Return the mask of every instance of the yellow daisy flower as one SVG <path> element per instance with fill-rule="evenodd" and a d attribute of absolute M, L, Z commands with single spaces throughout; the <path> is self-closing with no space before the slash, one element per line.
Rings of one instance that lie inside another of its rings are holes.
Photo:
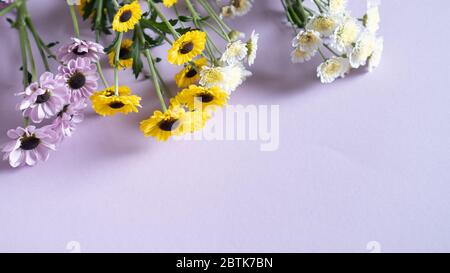
<path fill-rule="evenodd" d="M 188 132 L 194 132 L 198 130 L 200 130 L 204 127 L 206 123 L 211 117 L 210 113 L 201 109 L 192 110 L 192 112 L 189 108 L 189 107 L 190 106 L 183 102 L 180 102 L 177 97 L 170 99 L 170 104 L 169 109 L 183 108 L 186 112 L 186 116 L 185 129 L 190 131 Z"/>
<path fill-rule="evenodd" d="M 177 74 L 175 76 L 175 81 L 178 87 L 181 88 L 185 88 L 189 86 L 198 82 L 200 78 L 200 72 L 203 67 L 207 65 L 207 61 L 208 62 L 206 58 L 203 57 L 199 59 L 194 61 L 195 68 L 190 65 L 188 65 Z"/>
<path fill-rule="evenodd" d="M 84 10 L 87 4 L 91 2 L 91 0 L 80 0 L 80 4 L 77 7 L 79 12 L 81 16 L 84 16 Z M 90 15 L 93 16 L 93 15 L 94 14 Z"/>
<path fill-rule="evenodd" d="M 142 16 L 142 12 L 139 4 L 138 1 L 135 1 L 130 4 L 127 4 L 120 8 L 114 17 L 112 25 L 113 29 L 118 32 L 126 32 L 130 30 L 134 29 L 135 25 L 138 23 Z"/>
<path fill-rule="evenodd" d="M 119 66 L 123 68 L 123 69 L 130 68 L 133 64 L 133 59 L 131 54 L 132 52 L 132 47 L 133 43 L 132 40 L 128 39 L 124 39 L 122 42 L 121 47 L 119 59 Z M 108 55 L 110 65 L 115 68 L 115 51 L 111 51 Z"/>
<path fill-rule="evenodd" d="M 102 116 L 111 116 L 116 114 L 121 113 L 126 115 L 131 112 L 138 112 L 138 107 L 141 107 L 140 102 L 141 98 L 135 95 L 131 95 L 131 90 L 126 86 L 119 86 L 119 96 L 115 96 L 114 87 L 111 87 L 101 91 L 95 93 L 90 97 L 92 102 L 92 107 L 96 113 Z"/>
<path fill-rule="evenodd" d="M 177 101 L 182 104 L 187 105 L 190 110 L 195 110 L 200 108 L 204 110 L 210 107 L 214 108 L 215 106 L 221 107 L 226 105 L 229 98 L 229 94 L 223 90 L 217 87 L 207 88 L 194 85 L 190 85 L 188 89 L 185 89 L 179 93 L 176 97 Z"/>
<path fill-rule="evenodd" d="M 201 31 L 195 30 L 194 31 L 190 31 L 186 33 L 179 38 L 173 43 L 172 48 L 168 52 L 168 59 L 169 63 L 177 65 L 181 65 L 185 63 L 190 61 L 197 56 L 204 50 L 206 42 L 206 33 Z"/>
<path fill-rule="evenodd" d="M 164 6 L 169 8 L 173 6 L 173 5 L 177 3 L 178 0 L 163 0 L 163 4 Z"/>
<path fill-rule="evenodd" d="M 189 132 L 189 125 L 187 128 L 185 124 L 190 124 L 189 118 L 186 114 L 185 110 L 180 107 L 172 107 L 165 112 L 155 111 L 153 115 L 148 119 L 141 122 L 140 125 L 140 129 L 146 137 L 152 136 L 158 141 L 166 141 L 173 135 L 181 135 L 185 133 Z"/>

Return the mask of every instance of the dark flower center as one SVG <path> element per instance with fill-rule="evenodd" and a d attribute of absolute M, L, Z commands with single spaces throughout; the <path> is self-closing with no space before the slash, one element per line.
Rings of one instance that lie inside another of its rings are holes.
<path fill-rule="evenodd" d="M 63 109 L 57 114 L 58 117 L 62 117 L 63 114 L 68 110 L 69 104 L 65 104 L 67 105 L 64 105 Z"/>
<path fill-rule="evenodd" d="M 196 76 L 197 75 L 197 71 L 193 68 L 192 68 L 184 75 L 188 78 L 192 78 Z"/>
<path fill-rule="evenodd" d="M 179 51 L 182 54 L 186 54 L 190 53 L 193 49 L 194 48 L 194 44 L 192 42 L 188 42 L 183 44 Z"/>
<path fill-rule="evenodd" d="M 48 91 L 47 90 L 44 94 L 40 95 L 37 96 L 36 102 L 37 104 L 41 104 L 47 102 L 51 97 L 51 93 Z"/>
<path fill-rule="evenodd" d="M 105 96 L 108 97 L 110 97 L 114 95 L 115 95 L 115 91 L 113 90 L 108 90 L 105 92 Z"/>
<path fill-rule="evenodd" d="M 78 45 L 77 47 L 75 47 L 72 51 L 72 53 L 79 56 L 83 56 L 84 55 L 88 53 L 84 51 L 80 52 L 78 51 L 79 49 Z"/>
<path fill-rule="evenodd" d="M 131 10 L 127 10 L 125 11 L 121 14 L 120 19 L 119 17 L 120 22 L 124 23 L 130 20 L 132 16 L 132 12 Z"/>
<path fill-rule="evenodd" d="M 176 130 L 179 125 L 179 120 L 177 119 L 167 119 L 169 120 L 164 120 L 159 123 L 158 125 L 161 130 L 169 132 L 172 131 Z"/>
<path fill-rule="evenodd" d="M 131 50 L 130 52 L 129 48 L 121 48 L 120 52 L 119 57 L 121 60 L 126 60 L 132 58 L 131 54 Z"/>
<path fill-rule="evenodd" d="M 23 150 L 32 150 L 36 148 L 40 143 L 40 139 L 36 137 L 33 135 L 29 136 L 24 136 L 20 139 L 21 143 L 20 148 Z"/>
<path fill-rule="evenodd" d="M 125 104 L 119 101 L 117 101 L 109 103 L 109 107 L 113 108 L 114 109 L 119 109 L 125 106 Z"/>
<path fill-rule="evenodd" d="M 210 94 L 204 93 L 206 94 L 201 94 L 196 97 L 200 98 L 203 103 L 208 103 L 214 100 L 214 96 Z"/>
<path fill-rule="evenodd" d="M 79 72 L 76 72 L 69 78 L 68 83 L 69 87 L 73 90 L 79 89 L 83 87 L 84 86 L 86 82 L 86 78 L 83 74 Z"/>

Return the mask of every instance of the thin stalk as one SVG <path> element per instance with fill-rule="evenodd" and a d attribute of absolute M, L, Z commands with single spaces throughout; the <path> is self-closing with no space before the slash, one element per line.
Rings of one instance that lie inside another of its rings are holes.
<path fill-rule="evenodd" d="M 25 22 L 32 35 L 36 45 L 38 49 L 46 71 L 50 71 L 50 68 L 48 62 L 47 57 L 45 53 L 45 49 L 43 49 L 47 46 L 43 45 L 43 44 L 38 35 L 36 29 L 35 29 L 30 17 L 27 16 L 25 19 Z"/>
<path fill-rule="evenodd" d="M 222 33 L 216 28 L 211 24 L 206 21 L 201 22 L 211 29 L 218 35 L 225 40 L 228 40 L 229 39 L 228 35 L 226 36 Z"/>
<path fill-rule="evenodd" d="M 233 30 L 216 14 L 216 13 L 208 1 L 202 0 L 198 0 L 208 13 L 218 25 L 224 28 L 229 32 Z"/>
<path fill-rule="evenodd" d="M 77 38 L 80 38 L 80 32 L 78 24 L 77 17 L 75 10 L 74 5 L 69 5 L 70 13 L 72 20 L 74 31 Z"/>
<path fill-rule="evenodd" d="M 114 72 L 114 87 L 115 95 L 118 96 L 119 96 L 119 74 L 118 76 L 119 68 L 120 56 L 121 46 L 123 38 L 123 32 L 120 32 L 119 35 L 115 51 L 115 60 L 114 65 L 115 63 Z"/>
<path fill-rule="evenodd" d="M 175 39 L 178 39 L 180 36 L 170 23 L 163 13 L 161 11 L 157 5 L 152 1 L 154 0 L 149 0 L 147 1 L 150 9 L 154 9 L 156 12 L 158 16 L 169 29 Z"/>
<path fill-rule="evenodd" d="M 23 82 L 24 90 L 30 83 L 28 79 L 28 62 L 27 57 L 26 36 L 26 32 L 24 23 L 23 18 L 23 8 L 21 7 L 18 12 L 18 25 L 20 40 L 21 51 L 22 63 L 23 78 Z"/>
<path fill-rule="evenodd" d="M 32 82 L 35 82 L 37 79 L 37 72 L 32 50 L 30 41 L 28 35 L 28 34 L 25 28 L 25 24 L 24 22 L 23 28 L 25 29 L 24 31 L 25 41 L 29 58 L 30 62 L 32 78 Z"/>
<path fill-rule="evenodd" d="M 341 55 L 334 51 L 329 45 L 325 44 L 322 45 L 330 51 L 330 52 L 339 57 L 340 55 L 341 57 Z"/>
<path fill-rule="evenodd" d="M 27 49 L 27 48 L 25 44 L 26 42 L 26 35 L 25 22 L 24 18 L 26 11 L 24 8 L 25 3 L 21 1 L 21 6 L 19 6 L 17 18 L 19 32 L 21 48 L 22 65 L 23 75 L 23 85 L 24 89 L 26 89 L 30 83 L 29 81 L 28 72 Z M 24 128 L 28 127 L 30 122 L 28 117 L 24 117 Z"/>
<path fill-rule="evenodd" d="M 211 17 L 216 23 L 223 34 L 226 38 L 225 40 L 228 42 L 230 42 L 227 31 L 230 32 L 232 29 L 227 26 L 217 15 L 213 9 L 211 7 L 207 1 L 199 0 L 198 1 L 203 7 Z"/>
<path fill-rule="evenodd" d="M 320 12 L 321 13 L 325 12 L 325 8 L 321 5 L 323 4 L 317 0 L 313 0 L 316 5 L 318 8 Z"/>
<path fill-rule="evenodd" d="M 14 2 L 12 3 L 6 7 L 4 9 L 0 10 L 0 17 L 5 15 L 11 11 L 18 6 L 17 5 L 17 4 L 18 3 Z"/>
<path fill-rule="evenodd" d="M 156 69 L 156 72 L 159 80 L 161 84 L 164 91 L 165 91 L 164 94 L 170 99 L 173 95 L 170 89 L 165 82 L 162 77 L 158 69 Z"/>
<path fill-rule="evenodd" d="M 100 32 L 99 27 L 101 23 L 103 12 L 103 0 L 98 0 L 98 3 L 96 17 L 95 26 L 96 38 L 96 42 L 99 43 L 100 37 Z M 96 67 L 99 75 L 105 88 L 107 88 L 110 86 L 109 85 L 105 77 L 99 60 L 96 64 Z"/>
<path fill-rule="evenodd" d="M 319 48 L 318 51 L 324 61 L 328 60 L 327 59 L 323 53 Z"/>
<path fill-rule="evenodd" d="M 147 60 L 148 66 L 149 66 L 152 79 L 155 89 L 156 94 L 159 100 L 162 109 L 165 113 L 167 111 L 167 107 L 162 94 L 161 91 L 160 83 L 159 82 L 157 69 L 156 69 L 153 57 L 149 49 L 144 49 L 144 54 Z M 145 40 L 142 29 L 139 24 L 138 26 L 137 24 L 136 28 L 138 36 L 139 39 L 141 44 L 145 44 Z"/>
<path fill-rule="evenodd" d="M 99 60 L 96 64 L 96 66 L 98 73 L 99 74 L 103 84 L 106 89 L 107 87 L 108 89 L 109 85 L 103 72 L 101 66 L 100 62 Z"/>
<path fill-rule="evenodd" d="M 112 0 L 113 3 L 116 8 L 120 8 L 120 6 L 117 1 L 118 0 Z"/>
<path fill-rule="evenodd" d="M 173 7 L 173 9 L 178 19 L 180 16 L 180 14 L 177 7 L 176 8 L 176 4 L 174 4 Z M 180 20 L 179 21 L 182 27 L 185 27 L 184 23 Z"/>

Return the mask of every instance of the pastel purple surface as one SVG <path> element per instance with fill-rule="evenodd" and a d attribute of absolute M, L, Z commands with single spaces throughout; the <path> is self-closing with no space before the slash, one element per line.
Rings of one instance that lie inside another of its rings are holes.
<path fill-rule="evenodd" d="M 290 65 L 290 43 L 293 32 L 281 23 L 283 16 L 278 0 L 257 0 L 250 15 L 231 23 L 243 26 L 248 34 L 255 28 L 261 35 L 258 57 L 252 70 L 254 74 L 232 97 L 230 104 L 280 105 L 280 146 L 276 152 L 261 152 L 257 141 L 173 141 L 161 144 L 142 136 L 138 124 L 158 106 L 150 81 L 135 81 L 130 71 L 121 73 L 121 81 L 143 97 L 143 110 L 138 114 L 105 118 L 97 117 L 91 109 L 77 130 L 48 161 L 33 168 L 11 169 L 6 162 L 0 162 L 0 252 L 67 252 L 71 241 L 79 242 L 82 252 L 326 252 L 368 252 L 371 245 L 380 246 L 383 252 L 450 251 L 450 76 L 448 14 L 450 2 L 440 0 L 438 6 L 418 1 L 382 1 L 382 34 L 385 38 L 385 52 L 381 66 L 372 74 L 357 72 L 331 85 L 322 85 L 314 74 L 319 60 L 305 65 Z M 21 90 L 20 53 L 17 33 L 2 19 L 0 23 L 2 70 L 0 74 L 0 142 L 7 141 L 6 130 L 22 125 L 20 114 L 14 110 L 19 98 L 12 96 Z M 68 42 L 72 31 L 70 17 L 63 1 L 31 1 L 30 10 L 38 29 L 47 41 Z M 362 0 L 350 0 L 355 14 L 363 10 L 364 4 Z M 175 69 L 168 64 L 160 67 L 166 78 L 171 79 Z M 87 24 L 83 24 L 82 37 L 93 37 Z M 112 70 L 107 68 L 107 78 L 112 82 Z M 154 55 L 165 57 L 164 48 Z"/>

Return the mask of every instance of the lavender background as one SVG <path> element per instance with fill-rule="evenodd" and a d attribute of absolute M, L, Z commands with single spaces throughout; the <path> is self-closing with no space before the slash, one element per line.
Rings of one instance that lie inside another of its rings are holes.
<path fill-rule="evenodd" d="M 122 82 L 130 84 L 144 99 L 144 108 L 139 114 L 106 118 L 95 116 L 91 110 L 73 138 L 69 139 L 47 162 L 34 168 L 10 169 L 5 161 L 0 164 L 0 251 L 67 252 L 66 245 L 69 241 L 79 241 L 83 252 L 109 251 L 186 252 L 368 252 L 366 246 L 369 241 L 379 241 L 383 252 L 450 251 L 450 153 L 450 75 L 448 15 L 450 2 L 440 0 L 438 5 L 430 5 L 418 0 L 406 1 L 382 1 L 382 32 L 386 42 L 382 66 L 372 74 L 358 72 L 332 85 L 321 85 L 315 77 L 315 63 L 291 66 L 289 58 L 291 31 L 280 23 L 282 17 L 279 0 L 256 0 L 256 6 L 248 17 L 234 21 L 248 31 L 255 29 L 261 33 L 259 56 L 253 69 L 254 75 L 232 98 L 231 104 L 280 104 L 280 149 L 275 152 L 260 152 L 258 141 L 227 142 L 170 142 L 161 144 L 143 137 L 138 129 L 138 121 L 148 117 L 157 104 L 149 81 L 134 82 L 130 72 L 121 72 Z M 20 56 L 17 33 L 2 19 L 0 23 L 1 38 L 0 109 L 0 142 L 6 141 L 5 130 L 21 124 L 21 116 L 13 109 L 18 99 L 12 95 L 21 89 Z M 63 1 L 50 0 L 42 1 L 30 0 L 30 10 L 39 30 L 47 41 L 68 39 L 72 32 L 69 15 Z M 350 0 L 356 14 L 364 9 L 364 0 Z M 174 68 L 167 66 L 160 67 L 166 78 L 171 77 Z M 86 26 L 82 33 L 86 39 L 93 36 Z M 106 73 L 112 83 L 112 70 Z"/>

